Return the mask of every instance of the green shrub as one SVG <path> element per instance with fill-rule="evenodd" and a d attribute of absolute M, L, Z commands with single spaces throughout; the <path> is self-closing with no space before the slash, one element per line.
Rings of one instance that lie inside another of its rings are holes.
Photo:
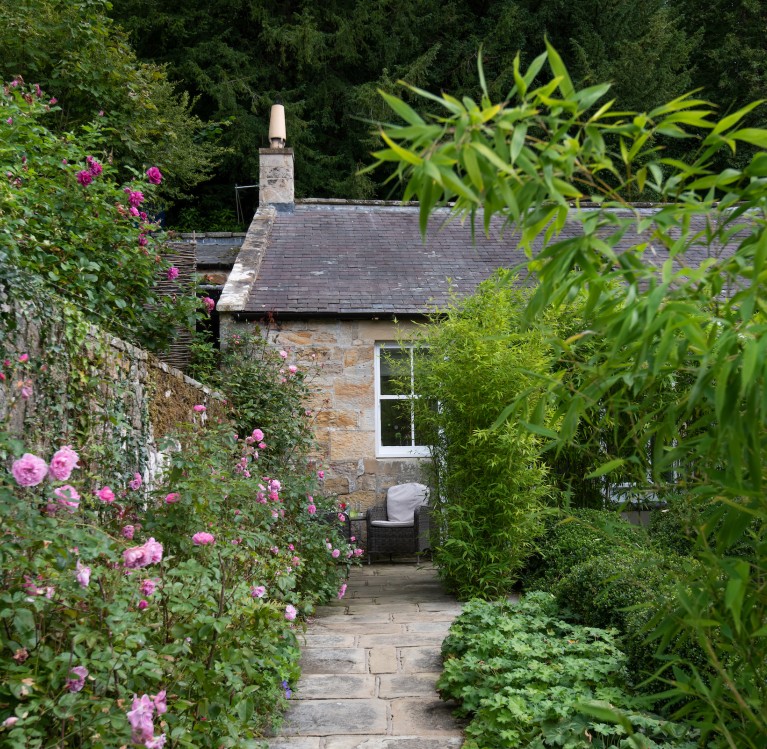
<path fill-rule="evenodd" d="M 649 531 L 652 542 L 661 550 L 666 553 L 675 553 L 681 555 L 690 555 L 693 550 L 697 533 L 695 529 L 700 517 L 699 511 L 695 509 L 694 498 L 689 495 L 677 494 L 665 497 L 666 507 L 651 512 Z"/>
<path fill-rule="evenodd" d="M 635 685 L 660 668 L 661 663 L 653 658 L 655 647 L 648 643 L 648 625 L 661 611 L 669 611 L 675 603 L 677 584 L 695 573 L 700 565 L 692 558 L 673 555 L 664 556 L 648 547 L 636 548 L 623 546 L 608 549 L 603 553 L 576 564 L 553 585 L 552 590 L 559 604 L 573 614 L 586 626 L 611 627 L 620 630 L 622 647 L 628 658 L 628 667 Z M 683 649 L 699 663 L 703 662 L 702 654 L 686 642 L 679 641 L 676 646 Z"/>
<path fill-rule="evenodd" d="M 450 632 L 443 644 L 444 670 L 436 685 L 442 697 L 458 701 L 457 714 L 471 719 L 465 730 L 467 737 L 464 749 L 514 749 L 518 747 L 568 747 L 572 749 L 615 746 L 624 747 L 694 749 L 693 734 L 683 726 L 665 721 L 638 709 L 638 702 L 625 691 L 624 656 L 616 645 L 614 632 L 570 624 L 557 617 L 557 607 L 552 595 L 536 591 L 524 597 L 521 603 L 470 601 L 451 626 Z M 625 725 L 589 718 L 578 706 L 591 702 L 619 709 L 623 714 Z"/>
<path fill-rule="evenodd" d="M 523 581 L 527 589 L 549 590 L 577 564 L 609 552 L 617 547 L 631 553 L 649 545 L 646 529 L 626 522 L 617 512 L 584 509 L 548 515 L 544 532 L 537 542 L 537 551 L 528 561 Z"/>
<path fill-rule="evenodd" d="M 512 420 L 493 426 L 506 403 L 527 388 L 542 387 L 538 376 L 548 369 L 552 355 L 541 330 L 520 325 L 520 315 L 527 294 L 496 278 L 481 284 L 473 297 L 456 302 L 419 335 L 415 343 L 416 427 L 432 450 L 433 509 L 438 536 L 434 544 L 434 560 L 446 584 L 461 598 L 499 596 L 511 590 L 542 526 L 541 509 L 556 502 L 545 462 L 540 457 L 540 440 Z"/>

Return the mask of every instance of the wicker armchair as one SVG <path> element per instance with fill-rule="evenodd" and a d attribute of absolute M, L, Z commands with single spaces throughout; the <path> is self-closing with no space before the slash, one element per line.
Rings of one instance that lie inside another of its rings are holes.
<path fill-rule="evenodd" d="M 427 495 L 427 487 L 417 484 L 407 484 L 391 488 L 386 503 L 370 508 L 366 514 L 366 524 L 367 536 L 366 553 L 370 564 L 372 554 L 414 554 L 419 555 L 429 549 L 430 539 L 430 512 L 428 506 L 420 504 Z M 388 510 L 393 490 L 408 490 L 407 487 L 418 487 L 418 489 L 408 489 L 422 494 L 412 512 L 412 520 L 402 520 L 403 514 L 396 515 L 397 520 L 392 520 Z"/>

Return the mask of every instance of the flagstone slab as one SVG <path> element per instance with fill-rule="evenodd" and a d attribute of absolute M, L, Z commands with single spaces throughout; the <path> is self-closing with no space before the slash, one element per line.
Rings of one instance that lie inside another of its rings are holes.
<path fill-rule="evenodd" d="M 353 735 L 385 734 L 387 729 L 387 702 L 375 699 L 345 699 L 343 700 L 304 700 L 292 701 L 282 730 L 284 734 L 302 736 Z"/>
<path fill-rule="evenodd" d="M 461 749 L 464 740 L 458 736 L 454 737 L 444 736 L 434 737 L 412 736 L 360 737 L 354 736 L 330 736 L 325 739 L 324 749 Z"/>
<path fill-rule="evenodd" d="M 390 645 L 402 647 L 415 646 L 441 646 L 444 636 L 443 632 L 429 633 L 403 632 L 387 634 L 362 634 L 358 636 L 357 646 L 368 648 L 386 645 Z"/>
<path fill-rule="evenodd" d="M 302 646 L 306 648 L 351 648 L 355 646 L 356 635 L 352 634 L 340 634 L 330 633 L 326 634 L 322 633 L 307 632 L 303 638 Z"/>
<path fill-rule="evenodd" d="M 313 648 L 303 650 L 300 663 L 302 674 L 335 674 L 364 673 L 366 669 L 366 663 L 365 650 L 357 648 Z"/>
<path fill-rule="evenodd" d="M 269 749 L 321 749 L 320 743 L 321 739 L 318 737 L 291 737 L 287 738 L 268 739 L 268 745 Z"/>
<path fill-rule="evenodd" d="M 392 613 L 391 616 L 394 622 L 404 623 L 430 621 L 443 621 L 452 622 L 456 617 L 455 613 L 436 611 L 438 612 L 426 611 L 414 612 L 416 613 L 400 612 Z"/>
<path fill-rule="evenodd" d="M 391 613 L 417 613 L 420 605 L 416 602 L 406 603 L 399 602 L 383 606 L 376 603 L 364 604 L 362 603 L 358 604 L 354 603 L 348 607 L 348 614 L 354 616 L 362 615 L 367 616 L 371 615 L 380 616 L 383 611 Z"/>
<path fill-rule="evenodd" d="M 331 621 L 324 619 L 316 622 L 312 626 L 315 631 L 330 631 L 345 634 L 377 634 L 396 633 L 404 631 L 402 623 L 394 623 L 386 621 L 378 622 L 353 622 L 335 619 Z"/>
<path fill-rule="evenodd" d="M 371 674 L 394 673 L 398 671 L 397 649 L 393 646 L 383 646 L 372 648 L 369 653 L 369 670 Z"/>
<path fill-rule="evenodd" d="M 405 627 L 407 632 L 418 633 L 443 633 L 447 634 L 452 620 L 443 619 L 445 620 L 415 621 L 406 623 Z"/>
<path fill-rule="evenodd" d="M 425 646 L 423 647 L 403 647 L 399 649 L 399 654 L 402 671 L 406 673 L 431 672 L 442 670 L 442 665 L 441 648 L 437 646 Z"/>
<path fill-rule="evenodd" d="M 306 674 L 301 677 L 293 695 L 293 699 L 314 699 L 318 700 L 331 699 L 366 699 L 375 697 L 376 681 L 376 676 L 368 674 L 361 675 L 355 674 Z"/>
<path fill-rule="evenodd" d="M 441 672 L 426 672 L 422 673 L 406 673 L 380 674 L 379 699 L 394 699 L 408 697 L 417 697 L 430 698 L 438 702 L 439 697 L 436 691 L 436 682 Z"/>
<path fill-rule="evenodd" d="M 428 699 L 412 699 L 405 698 L 391 700 L 392 730 L 393 735 L 426 735 L 438 733 L 447 733 L 455 735 L 459 732 L 454 718 L 451 713 L 452 708 L 445 703 Z"/>
<path fill-rule="evenodd" d="M 392 621 L 394 615 L 389 612 L 386 607 L 369 607 L 369 611 L 363 614 L 343 614 L 335 613 L 325 616 L 321 618 L 327 623 L 376 623 Z M 407 612 L 401 612 L 401 616 L 408 616 Z"/>

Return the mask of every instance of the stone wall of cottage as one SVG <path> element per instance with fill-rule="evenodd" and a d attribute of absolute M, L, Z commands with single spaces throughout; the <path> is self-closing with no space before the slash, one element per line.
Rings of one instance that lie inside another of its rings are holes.
<path fill-rule="evenodd" d="M 388 488 L 395 484 L 423 480 L 424 458 L 377 458 L 375 432 L 375 343 L 396 341 L 413 328 L 411 323 L 368 320 L 355 321 L 324 319 L 305 321 L 286 321 L 269 327 L 269 338 L 276 347 L 289 353 L 289 361 L 317 373 L 312 381 L 313 399 L 309 406 L 315 414 L 315 430 L 319 447 L 318 458 L 326 468 L 325 489 L 350 504 L 353 510 L 357 505 L 363 510 L 384 500 Z M 234 334 L 247 335 L 257 323 L 236 322 L 228 315 L 222 317 L 222 341 Z"/>

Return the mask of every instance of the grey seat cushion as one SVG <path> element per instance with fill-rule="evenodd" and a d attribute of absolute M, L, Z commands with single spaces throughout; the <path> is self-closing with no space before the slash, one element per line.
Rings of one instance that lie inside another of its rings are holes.
<path fill-rule="evenodd" d="M 412 527 L 414 524 L 414 522 L 407 522 L 385 521 L 377 520 L 370 522 L 372 526 L 393 528 L 404 527 Z"/>
<path fill-rule="evenodd" d="M 411 482 L 390 487 L 387 492 L 387 522 L 401 523 L 405 526 L 414 524 L 414 513 L 416 508 L 427 503 L 428 499 L 428 487 L 419 483 Z M 385 521 L 374 521 L 374 523 Z"/>

